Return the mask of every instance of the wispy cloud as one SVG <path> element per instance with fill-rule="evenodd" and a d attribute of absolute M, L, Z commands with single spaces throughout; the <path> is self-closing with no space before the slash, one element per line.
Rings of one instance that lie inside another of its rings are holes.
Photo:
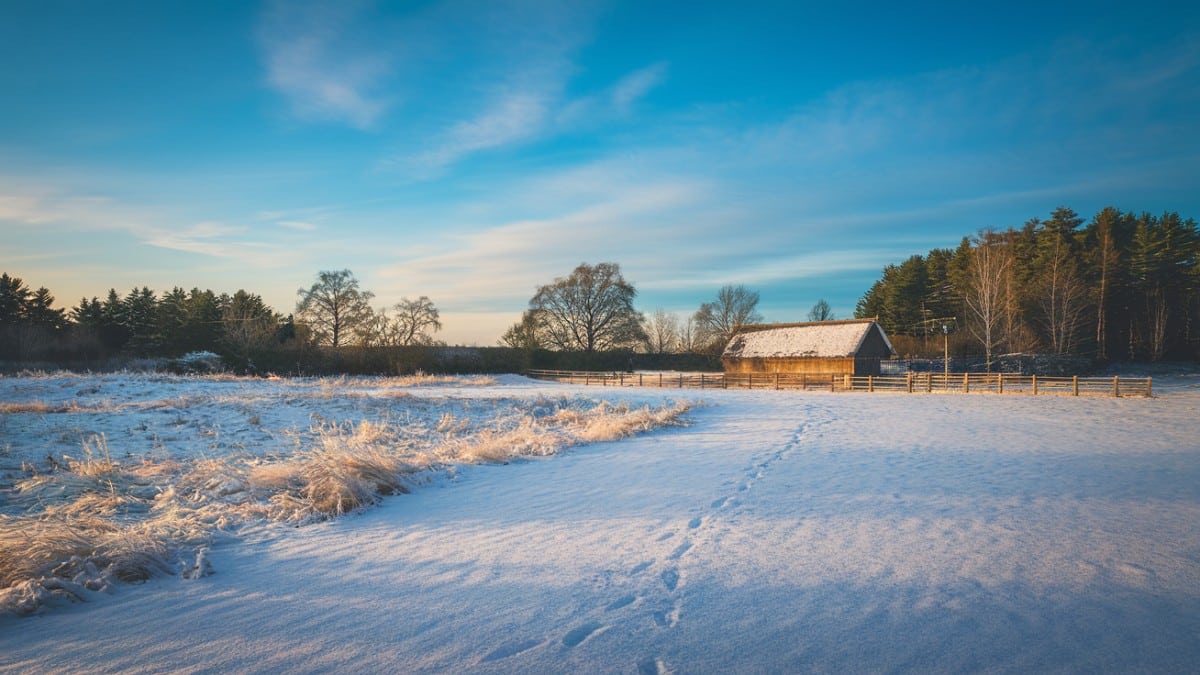
<path fill-rule="evenodd" d="M 294 230 L 305 231 L 315 231 L 319 229 L 318 225 L 304 221 L 290 220 L 280 220 L 275 223 L 281 227 Z"/>
<path fill-rule="evenodd" d="M 637 102 L 665 80 L 667 71 L 666 63 L 658 63 L 628 74 L 608 89 L 597 94 L 570 99 L 563 96 L 569 69 L 564 67 L 549 67 L 545 64 L 529 64 L 528 68 L 545 74 L 545 79 L 532 78 L 527 71 L 513 75 L 514 83 L 495 96 L 485 108 L 473 116 L 456 122 L 439 134 L 433 147 L 410 156 L 391 160 L 386 164 L 403 167 L 420 178 L 438 177 L 454 164 L 478 152 L 519 145 L 556 136 L 630 114 Z"/>
<path fill-rule="evenodd" d="M 357 42 L 354 29 L 362 6 L 355 2 L 337 3 L 280 2 L 272 4 L 264 14 L 257 34 L 266 69 L 266 78 L 269 85 L 286 97 L 293 113 L 303 120 L 340 122 L 362 129 L 371 129 L 388 109 L 391 101 L 381 92 L 383 76 L 388 72 L 387 56 Z"/>
<path fill-rule="evenodd" d="M 261 266 L 279 266 L 285 262 L 285 256 L 276 251 L 266 242 L 247 239 L 247 228 L 214 221 L 189 222 L 161 209 L 123 202 L 108 196 L 80 194 L 50 185 L 33 183 L 26 180 L 14 179 L 4 184 L 16 186 L 18 194 L 0 193 L 0 223 L 4 222 L 58 229 L 67 232 L 105 233 L 126 235 L 139 244 L 155 248 L 180 251 L 244 263 L 251 262 Z"/>
<path fill-rule="evenodd" d="M 556 176 L 507 186 L 511 202 L 539 201 L 538 209 L 550 213 L 544 217 L 513 219 L 448 236 L 424 252 L 406 257 L 379 273 L 386 285 L 378 290 L 384 294 L 427 293 L 439 295 L 439 303 L 460 311 L 507 307 L 519 312 L 536 287 L 568 273 L 579 263 L 614 260 L 629 268 L 653 266 L 680 234 L 677 221 L 664 216 L 702 200 L 706 186 L 694 181 L 642 175 L 624 178 L 610 169 L 594 168 L 574 176 Z M 542 192 L 552 185 L 560 200 L 547 202 Z M 588 176 L 601 180 L 597 185 Z"/>
<path fill-rule="evenodd" d="M 611 100 L 615 109 L 622 113 L 628 113 L 633 104 L 644 97 L 651 91 L 665 81 L 667 72 L 667 64 L 660 62 L 634 72 L 621 79 L 611 90 Z"/>
<path fill-rule="evenodd" d="M 430 177 L 440 174 L 445 168 L 478 151 L 501 147 L 525 141 L 538 135 L 547 117 L 548 102 L 545 96 L 538 93 L 518 91 L 503 96 L 476 117 L 455 123 L 444 135 L 440 144 L 404 161 L 405 165 L 422 177 Z"/>
<path fill-rule="evenodd" d="M 385 168 L 399 170 L 419 179 L 440 178 L 453 166 L 479 153 L 524 146 L 583 130 L 594 130 L 600 124 L 630 116 L 639 102 L 666 80 L 668 66 L 666 62 L 653 63 L 629 73 L 607 87 L 575 93 L 570 91 L 573 78 L 581 71 L 575 61 L 583 46 L 589 42 L 595 12 L 588 2 L 568 3 L 512 0 L 492 2 L 485 11 L 466 12 L 462 3 L 448 3 L 442 7 L 444 14 L 458 14 L 452 23 L 459 31 L 441 47 L 459 54 L 464 66 L 456 82 L 439 82 L 436 122 L 424 146 L 410 143 L 379 163 Z"/>

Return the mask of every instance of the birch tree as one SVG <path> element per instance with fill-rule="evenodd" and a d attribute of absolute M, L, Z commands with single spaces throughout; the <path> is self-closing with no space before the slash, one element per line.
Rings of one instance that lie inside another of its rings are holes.
<path fill-rule="evenodd" d="M 1003 311 L 1005 303 L 1005 278 L 1012 261 L 1010 253 L 999 236 L 993 230 L 986 230 L 977 237 L 967 265 L 963 301 L 968 313 L 968 329 L 985 349 L 988 373 L 990 372 L 995 350 L 1003 342 L 1002 327 L 1004 323 Z"/>
<path fill-rule="evenodd" d="M 1051 350 L 1060 354 L 1069 352 L 1072 348 L 1082 322 L 1087 300 L 1086 288 L 1076 261 L 1078 255 L 1073 242 L 1075 230 L 1082 222 L 1071 209 L 1059 207 L 1044 224 L 1038 238 L 1037 266 L 1040 278 L 1038 300 L 1042 322 Z"/>

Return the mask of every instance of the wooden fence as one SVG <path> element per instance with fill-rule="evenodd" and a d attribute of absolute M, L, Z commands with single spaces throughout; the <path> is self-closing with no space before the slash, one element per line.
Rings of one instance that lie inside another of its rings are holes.
<path fill-rule="evenodd" d="M 541 370 L 531 370 L 525 374 L 534 379 L 598 386 L 721 389 L 819 390 L 841 392 L 964 393 L 1089 396 L 1153 396 L 1151 378 L 1107 377 L 1055 377 L 1030 375 L 965 373 L 954 374 L 932 373 L 909 373 L 903 376 L 810 375 L 787 373 L 741 374 L 705 373 L 641 373 Z"/>

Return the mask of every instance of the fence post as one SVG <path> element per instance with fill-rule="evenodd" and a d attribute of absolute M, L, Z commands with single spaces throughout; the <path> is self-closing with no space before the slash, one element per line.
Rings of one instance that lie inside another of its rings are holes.
<path fill-rule="evenodd" d="M 683 377 L 681 372 L 678 377 L 679 377 L 678 382 L 678 388 L 682 389 L 683 387 Z"/>
<path fill-rule="evenodd" d="M 1119 397 L 1119 376 L 1114 376 L 1113 381 L 1113 397 Z"/>
<path fill-rule="evenodd" d="M 1032 385 L 1032 395 L 1037 395 L 1038 393 L 1037 378 L 1037 374 L 1033 374 L 1031 377 Z"/>
<path fill-rule="evenodd" d="M 1073 375 L 1073 396 L 1079 396 L 1079 379 L 1077 375 Z"/>
<path fill-rule="evenodd" d="M 644 386 L 643 381 L 643 375 L 645 374 L 639 373 L 638 376 L 638 386 L 640 387 Z"/>
<path fill-rule="evenodd" d="M 1147 376 L 1146 387 L 1146 397 L 1152 397 L 1152 391 L 1151 378 Z"/>
<path fill-rule="evenodd" d="M 907 393 L 913 393 L 913 375 L 911 372 L 907 372 L 907 380 L 906 385 Z"/>
<path fill-rule="evenodd" d="M 658 385 L 660 388 L 663 387 L 663 373 L 660 372 L 658 375 L 658 379 L 659 379 Z"/>
<path fill-rule="evenodd" d="M 780 387 L 779 380 L 779 373 L 777 370 L 774 375 L 774 389 L 778 391 Z"/>
<path fill-rule="evenodd" d="M 837 391 L 836 390 L 836 374 L 831 374 L 831 392 Z"/>
<path fill-rule="evenodd" d="M 969 393 L 969 373 L 964 373 L 963 378 L 963 393 Z"/>
<path fill-rule="evenodd" d="M 801 390 L 805 392 L 807 388 L 806 373 L 801 373 Z"/>
<path fill-rule="evenodd" d="M 585 374 L 585 386 L 590 385 L 590 374 Z"/>
<path fill-rule="evenodd" d="M 997 378 L 998 376 L 998 394 L 1003 394 L 1003 373 L 998 373 Z"/>
<path fill-rule="evenodd" d="M 872 375 L 868 375 L 868 393 L 873 393 L 873 377 Z"/>
<path fill-rule="evenodd" d="M 926 393 L 932 393 L 933 389 L 932 383 L 933 381 L 933 376 L 932 372 L 928 372 L 930 373 L 926 373 L 927 386 L 926 387 Z"/>

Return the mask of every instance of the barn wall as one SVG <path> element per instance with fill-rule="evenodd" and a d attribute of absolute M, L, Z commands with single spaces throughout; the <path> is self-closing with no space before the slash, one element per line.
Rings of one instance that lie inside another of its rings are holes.
<path fill-rule="evenodd" d="M 855 358 L 731 358 L 727 357 L 722 359 L 725 372 L 733 374 L 788 373 L 815 375 L 846 374 L 855 374 Z M 878 360 L 875 361 L 876 375 L 878 372 Z"/>
<path fill-rule="evenodd" d="M 881 362 L 879 358 L 860 358 L 855 358 L 855 363 L 854 374 L 859 376 L 870 375 L 879 376 L 881 373 Z"/>
<path fill-rule="evenodd" d="M 744 359 L 727 357 L 722 359 L 725 373 L 740 374 L 787 373 L 813 375 L 880 375 L 880 358 L 748 358 Z"/>

